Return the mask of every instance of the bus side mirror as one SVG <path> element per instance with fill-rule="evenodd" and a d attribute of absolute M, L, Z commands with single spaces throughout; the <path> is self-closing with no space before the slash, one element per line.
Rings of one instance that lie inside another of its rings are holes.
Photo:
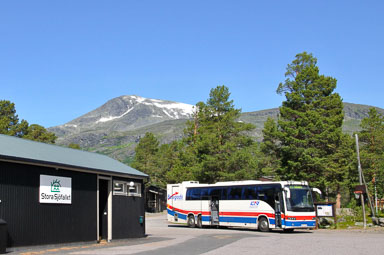
<path fill-rule="evenodd" d="M 289 199 L 291 197 L 290 190 L 288 187 L 284 187 L 284 191 L 286 192 L 286 197 Z"/>
<path fill-rule="evenodd" d="M 322 193 L 318 188 L 312 188 L 312 192 L 313 191 L 317 193 L 318 193 L 321 197 Z"/>

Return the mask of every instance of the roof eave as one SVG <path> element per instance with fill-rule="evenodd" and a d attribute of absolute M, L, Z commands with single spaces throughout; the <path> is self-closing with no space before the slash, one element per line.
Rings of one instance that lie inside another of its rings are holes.
<path fill-rule="evenodd" d="M 33 165 L 49 167 L 59 169 L 75 171 L 82 172 L 98 174 L 105 175 L 109 175 L 118 177 L 133 178 L 145 180 L 146 180 L 150 179 L 148 175 L 138 175 L 125 173 L 117 172 L 106 170 L 90 168 L 71 165 L 59 163 L 43 161 L 31 159 L 15 157 L 11 156 L 0 155 L 0 161 L 16 163 Z"/>

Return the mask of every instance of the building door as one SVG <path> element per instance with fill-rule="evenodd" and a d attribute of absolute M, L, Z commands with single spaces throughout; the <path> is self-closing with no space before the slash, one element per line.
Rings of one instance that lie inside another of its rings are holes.
<path fill-rule="evenodd" d="M 101 179 L 99 179 L 99 240 L 108 240 L 108 214 L 109 212 L 108 207 L 109 187 L 109 180 Z"/>

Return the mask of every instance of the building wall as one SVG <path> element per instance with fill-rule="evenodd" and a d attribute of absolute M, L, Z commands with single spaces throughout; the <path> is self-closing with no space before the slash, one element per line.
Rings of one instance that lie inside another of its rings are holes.
<path fill-rule="evenodd" d="M 0 162 L 0 208 L 0 218 L 4 219 L 7 223 L 8 231 L 8 246 L 20 246 L 84 241 L 92 241 L 96 240 L 97 225 L 97 175 L 51 168 L 14 163 Z M 72 178 L 72 204 L 47 204 L 39 203 L 40 174 L 58 176 L 68 177 Z"/>
<path fill-rule="evenodd" d="M 144 186 L 141 180 L 141 197 L 114 195 L 113 194 L 112 209 L 112 239 L 135 238 L 141 237 L 145 236 L 145 218 L 141 225 L 139 221 L 140 216 L 145 217 L 144 204 L 145 199 L 144 196 Z M 129 183 L 131 181 L 138 182 L 138 180 L 117 178 L 113 179 L 115 180 L 125 181 Z"/>

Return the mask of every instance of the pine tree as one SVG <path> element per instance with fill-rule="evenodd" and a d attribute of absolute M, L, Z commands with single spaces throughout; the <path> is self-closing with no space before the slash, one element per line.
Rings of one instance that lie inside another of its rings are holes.
<path fill-rule="evenodd" d="M 26 120 L 19 121 L 18 115 L 16 113 L 15 104 L 7 100 L 0 100 L 0 133 L 2 134 L 19 137 L 40 142 L 49 143 L 54 143 L 57 138 L 54 133 L 50 132 L 43 127 L 39 125 L 35 124 L 29 125 Z"/>
<path fill-rule="evenodd" d="M 7 100 L 0 100 L 0 133 L 3 134 L 11 136 L 22 137 L 27 132 L 28 126 L 29 125 L 27 121 L 23 120 L 20 122 L 19 121 L 18 115 L 16 113 L 15 105 L 9 101 Z"/>
<path fill-rule="evenodd" d="M 210 96 L 206 103 L 200 102 L 196 105 L 196 112 L 195 117 L 192 121 L 188 122 L 185 132 L 184 146 L 180 155 L 181 159 L 180 165 L 174 170 L 190 172 L 186 176 L 192 176 L 194 179 L 202 182 L 211 183 L 222 180 L 237 180 L 254 178 L 257 174 L 256 171 L 258 162 L 254 156 L 254 141 L 246 133 L 254 128 L 252 124 L 247 124 L 238 121 L 241 111 L 234 108 L 233 101 L 229 99 L 230 95 L 228 88 L 224 86 L 219 86 L 210 91 Z"/>
<path fill-rule="evenodd" d="M 327 182 L 326 175 L 329 165 L 330 157 L 337 152 L 342 136 L 343 108 L 342 100 L 338 94 L 334 92 L 336 85 L 336 79 L 319 74 L 319 69 L 316 65 L 318 60 L 310 54 L 304 52 L 297 55 L 295 60 L 288 66 L 285 75 L 287 78 L 284 83 L 280 83 L 277 90 L 278 93 L 284 93 L 286 99 L 280 108 L 280 117 L 278 121 L 278 156 L 280 159 L 280 167 L 276 172 L 284 179 L 308 180 L 313 185 L 325 190 Z"/>
<path fill-rule="evenodd" d="M 279 178 L 276 175 L 276 169 L 280 168 L 279 154 L 279 150 L 278 129 L 277 124 L 270 116 L 264 124 L 264 127 L 262 131 L 263 135 L 263 140 L 260 145 L 260 149 L 262 154 L 261 158 L 262 162 L 262 170 L 263 174 L 268 176 L 272 176 L 275 178 Z"/>
<path fill-rule="evenodd" d="M 161 186 L 163 179 L 164 179 L 158 168 L 157 163 L 157 159 L 159 147 L 159 140 L 155 137 L 153 133 L 147 132 L 143 138 L 141 138 L 138 144 L 135 149 L 135 156 L 131 165 L 132 167 L 145 173 L 150 176 L 150 184 Z"/>
<path fill-rule="evenodd" d="M 167 146 L 163 148 L 166 156 L 163 158 L 161 166 L 166 178 L 167 183 L 179 183 L 183 181 L 191 180 L 195 180 L 193 173 L 193 163 L 195 158 L 193 153 L 190 151 L 191 147 L 185 145 L 183 141 L 175 141 Z"/>
<path fill-rule="evenodd" d="M 355 145 L 354 141 L 351 136 L 347 134 L 342 134 L 340 141 L 334 154 L 331 154 L 328 159 L 328 163 L 326 167 L 325 173 L 326 187 L 328 188 L 328 192 L 333 194 L 327 194 L 336 196 L 336 208 L 341 208 L 341 202 L 342 194 L 344 194 L 343 198 L 344 197 L 351 197 L 355 185 L 358 178 L 356 167 L 356 159 L 354 147 Z"/>
<path fill-rule="evenodd" d="M 377 112 L 376 108 L 370 108 L 368 115 L 368 117 L 362 120 L 361 125 L 362 130 L 359 135 L 361 153 L 360 153 L 362 168 L 371 194 L 374 194 L 374 187 L 376 183 L 377 192 L 379 197 L 384 197 L 384 116 Z"/>
<path fill-rule="evenodd" d="M 23 137 L 25 139 L 27 139 L 41 142 L 53 144 L 57 138 L 55 134 L 46 130 L 45 128 L 41 126 L 36 124 L 31 124 L 27 129 L 27 131 Z"/>

